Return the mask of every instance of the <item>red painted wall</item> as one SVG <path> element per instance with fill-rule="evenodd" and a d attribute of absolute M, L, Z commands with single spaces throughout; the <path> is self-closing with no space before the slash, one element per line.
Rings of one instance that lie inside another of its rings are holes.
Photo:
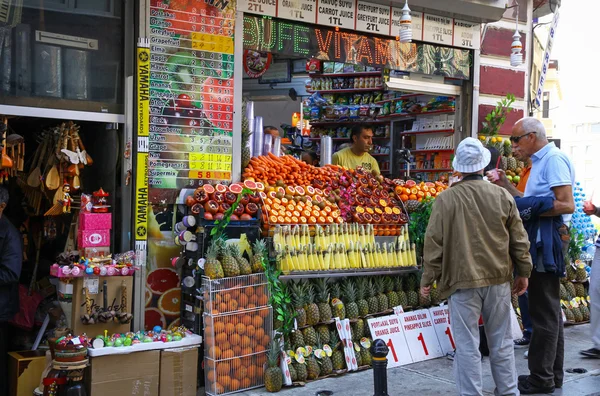
<path fill-rule="evenodd" d="M 524 111 L 519 109 L 520 110 L 512 110 L 507 117 L 506 121 L 501 128 L 500 133 L 502 135 L 510 135 L 513 126 L 515 122 L 524 117 Z M 478 113 L 479 125 L 480 130 L 481 128 L 481 124 L 485 119 L 486 115 L 490 113 L 496 106 L 480 105 Z"/>
<path fill-rule="evenodd" d="M 511 46 L 513 39 L 514 30 L 512 30 L 494 27 L 488 27 L 484 39 L 481 49 L 481 55 L 491 55 L 509 58 L 511 53 Z M 521 36 L 521 42 L 523 46 L 523 59 L 526 59 L 525 46 L 525 39 L 526 35 L 524 32 L 520 32 Z"/>
<path fill-rule="evenodd" d="M 505 96 L 509 93 L 513 94 L 518 98 L 524 98 L 524 90 L 525 72 L 488 66 L 480 66 L 480 93 L 492 95 Z"/>

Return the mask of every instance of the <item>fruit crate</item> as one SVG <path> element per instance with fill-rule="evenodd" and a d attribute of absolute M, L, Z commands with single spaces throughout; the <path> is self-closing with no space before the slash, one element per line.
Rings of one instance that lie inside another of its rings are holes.
<path fill-rule="evenodd" d="M 260 308 L 269 307 L 270 293 L 267 283 L 266 275 L 262 273 L 244 275 L 234 277 L 215 279 L 214 280 L 204 276 L 202 278 L 204 309 L 205 313 L 211 316 L 233 313 L 242 313 Z"/>
<path fill-rule="evenodd" d="M 263 376 L 267 350 L 273 334 L 273 315 L 271 307 L 267 306 L 243 311 L 216 315 L 204 314 L 205 355 L 204 360 L 205 390 L 208 395 L 223 395 L 263 386 Z"/>

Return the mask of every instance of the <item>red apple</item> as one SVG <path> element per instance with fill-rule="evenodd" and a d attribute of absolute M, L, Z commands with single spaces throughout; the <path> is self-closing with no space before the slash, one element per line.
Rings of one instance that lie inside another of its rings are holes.
<path fill-rule="evenodd" d="M 208 221 L 212 221 L 214 220 L 213 216 L 214 215 L 208 212 L 205 212 L 204 217 L 204 219 Z"/>
<path fill-rule="evenodd" d="M 247 221 L 252 220 L 252 216 L 246 213 L 244 213 L 240 216 L 240 220 L 245 221 Z"/>

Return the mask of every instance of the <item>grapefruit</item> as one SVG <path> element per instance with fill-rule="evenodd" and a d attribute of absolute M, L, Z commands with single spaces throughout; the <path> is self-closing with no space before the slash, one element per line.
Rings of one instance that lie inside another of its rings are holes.
<path fill-rule="evenodd" d="M 261 192 L 265 190 L 265 187 L 263 183 L 259 182 L 257 182 L 256 185 L 256 189 Z"/>
<path fill-rule="evenodd" d="M 215 188 L 217 192 L 222 193 L 228 192 L 226 191 L 228 190 L 227 186 L 221 184 L 217 184 Z"/>
<path fill-rule="evenodd" d="M 149 307 L 152 301 L 153 294 L 151 290 L 146 286 L 145 291 L 145 307 Z"/>
<path fill-rule="evenodd" d="M 267 194 L 261 191 L 259 194 L 259 195 L 263 200 L 267 199 Z"/>
<path fill-rule="evenodd" d="M 315 188 L 311 187 L 313 186 L 310 186 L 310 185 L 306 187 L 306 193 L 310 196 L 316 195 L 315 194 Z"/>
<path fill-rule="evenodd" d="M 145 313 L 144 326 L 146 331 L 151 331 L 155 326 L 159 326 L 162 328 L 166 328 L 166 320 L 164 316 L 161 311 L 157 308 L 146 308 Z"/>
<path fill-rule="evenodd" d="M 158 309 L 164 314 L 165 318 L 172 319 L 176 318 L 180 316 L 181 289 L 182 288 L 176 287 L 169 290 L 162 294 L 158 301 Z"/>
<path fill-rule="evenodd" d="M 323 202 L 323 199 L 321 195 L 316 195 L 314 198 L 318 203 Z"/>
<path fill-rule="evenodd" d="M 407 182 L 406 180 L 405 186 L 412 189 L 412 188 L 416 186 L 417 183 L 413 180 L 408 180 Z"/>
<path fill-rule="evenodd" d="M 301 196 L 304 196 L 305 194 L 305 189 L 301 186 L 296 186 L 295 189 L 296 193 Z"/>
<path fill-rule="evenodd" d="M 245 187 L 253 191 L 257 190 L 257 183 L 254 183 L 256 182 L 250 180 L 246 180 L 245 182 L 244 180 L 244 187 Z"/>
<path fill-rule="evenodd" d="M 435 184 L 431 182 L 426 182 L 425 185 L 427 187 L 432 188 L 430 187 L 435 187 Z"/>
<path fill-rule="evenodd" d="M 229 191 L 235 194 L 240 194 L 243 190 L 243 186 L 238 183 L 234 183 L 229 186 Z"/>
<path fill-rule="evenodd" d="M 277 193 L 274 191 L 272 191 L 268 193 L 268 196 L 273 199 L 277 198 Z"/>
<path fill-rule="evenodd" d="M 284 187 L 277 187 L 275 191 L 278 193 L 280 193 L 284 195 L 286 194 L 286 191 Z"/>
<path fill-rule="evenodd" d="M 315 188 L 315 191 L 316 195 L 323 195 L 323 191 L 321 189 L 317 188 Z"/>
<path fill-rule="evenodd" d="M 154 295 L 161 295 L 166 292 L 166 291 L 179 286 L 180 280 L 178 273 L 174 270 L 170 268 L 159 268 L 150 272 L 147 277 L 147 286 Z"/>
<path fill-rule="evenodd" d="M 214 193 L 215 191 L 215 190 L 213 186 L 209 184 L 205 184 L 204 186 L 203 184 L 203 188 L 206 193 L 209 194 L 209 195 Z"/>

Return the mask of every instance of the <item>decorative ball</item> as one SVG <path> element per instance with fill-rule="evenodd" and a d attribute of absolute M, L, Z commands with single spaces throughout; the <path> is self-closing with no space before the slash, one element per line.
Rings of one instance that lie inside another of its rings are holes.
<path fill-rule="evenodd" d="M 89 275 L 92 275 L 94 272 L 94 268 L 90 267 L 88 267 L 85 269 L 85 273 Z"/>
<path fill-rule="evenodd" d="M 75 276 L 79 276 L 81 272 L 80 268 L 77 266 L 75 266 L 71 271 L 71 275 Z"/>
<path fill-rule="evenodd" d="M 155 326 L 153 329 L 153 332 L 156 333 L 160 333 L 162 330 L 163 329 L 159 326 Z"/>
<path fill-rule="evenodd" d="M 130 346 L 132 343 L 132 339 L 128 337 L 126 338 L 125 339 L 123 343 L 124 346 Z"/>

